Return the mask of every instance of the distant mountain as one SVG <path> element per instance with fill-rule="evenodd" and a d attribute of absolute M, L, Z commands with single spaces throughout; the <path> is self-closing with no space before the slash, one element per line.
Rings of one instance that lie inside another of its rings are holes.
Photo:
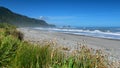
<path fill-rule="evenodd" d="M 36 19 L 32 18 L 22 15 L 18 14 L 13 12 L 7 8 L 3 7 L 0 7 L 0 23 L 8 23 L 21 27 L 19 26 L 24 27 L 33 27 L 46 26 L 53 26 L 55 25 L 50 25 L 43 20 Z"/>

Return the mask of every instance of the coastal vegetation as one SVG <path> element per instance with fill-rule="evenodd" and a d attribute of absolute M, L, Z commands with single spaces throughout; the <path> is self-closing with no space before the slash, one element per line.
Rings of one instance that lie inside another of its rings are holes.
<path fill-rule="evenodd" d="M 114 68 L 114 63 L 110 62 L 109 58 L 108 60 L 108 55 L 107 55 L 101 50 L 95 50 L 84 45 L 80 45 L 78 50 L 74 50 L 71 54 L 68 54 L 63 51 L 62 51 L 54 46 L 54 41 L 52 42 L 42 42 L 45 44 L 32 44 L 28 42 L 23 40 L 24 36 L 21 32 L 18 31 L 15 26 L 7 24 L 0 24 L 0 68 Z M 63 50 L 67 50 L 65 49 L 63 48 Z"/>

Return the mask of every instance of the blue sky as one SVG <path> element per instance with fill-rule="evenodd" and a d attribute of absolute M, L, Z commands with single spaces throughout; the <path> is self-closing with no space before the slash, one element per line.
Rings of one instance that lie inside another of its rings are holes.
<path fill-rule="evenodd" d="M 62 25 L 80 26 L 120 26 L 120 0 L 0 0 L 0 6 L 2 6 L 6 7 L 10 9 L 14 12 L 24 15 L 34 18 L 37 18 L 47 20 L 45 21 L 51 24 Z"/>

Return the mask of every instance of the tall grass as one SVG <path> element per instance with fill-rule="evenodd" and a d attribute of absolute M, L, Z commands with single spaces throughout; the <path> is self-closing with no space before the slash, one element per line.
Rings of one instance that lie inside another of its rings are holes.
<path fill-rule="evenodd" d="M 9 65 L 10 63 L 14 58 L 16 54 L 16 52 L 20 43 L 20 41 L 12 36 L 11 35 L 7 36 L 0 35 L 0 66 L 5 67 Z"/>
<path fill-rule="evenodd" d="M 80 46 L 78 50 L 75 50 L 69 55 L 65 53 L 58 48 L 53 48 L 54 43 L 47 43 L 38 45 L 32 44 L 28 42 L 24 41 L 18 37 L 24 38 L 23 37 L 23 34 L 20 32 L 16 30 L 17 29 L 10 26 L 7 26 L 7 30 L 6 27 L 4 27 L 0 28 L 0 68 L 106 68 L 110 67 L 111 68 L 115 68 L 110 66 L 111 65 L 109 61 L 108 56 L 104 54 L 102 50 L 97 50 L 91 49 L 86 46 Z M 6 24 L 5 25 L 3 24 L 1 25 L 0 23 L 0 26 L 5 26 Z"/>
<path fill-rule="evenodd" d="M 50 55 L 50 51 L 48 46 L 42 47 L 38 46 L 34 46 L 28 43 L 22 43 L 18 50 L 17 51 L 16 57 L 15 58 L 12 62 L 13 65 L 14 63 L 13 67 L 16 68 L 49 68 L 47 66 L 50 62 L 50 57 L 49 59 Z"/>

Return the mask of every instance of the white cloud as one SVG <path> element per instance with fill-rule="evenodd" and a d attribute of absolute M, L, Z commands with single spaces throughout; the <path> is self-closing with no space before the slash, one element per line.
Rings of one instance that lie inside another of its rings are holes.
<path fill-rule="evenodd" d="M 46 16 L 41 16 L 37 19 L 43 20 L 47 20 L 50 19 Z"/>
<path fill-rule="evenodd" d="M 44 20 L 61 20 L 70 19 L 74 19 L 79 17 L 75 16 L 40 16 L 39 19 Z"/>

